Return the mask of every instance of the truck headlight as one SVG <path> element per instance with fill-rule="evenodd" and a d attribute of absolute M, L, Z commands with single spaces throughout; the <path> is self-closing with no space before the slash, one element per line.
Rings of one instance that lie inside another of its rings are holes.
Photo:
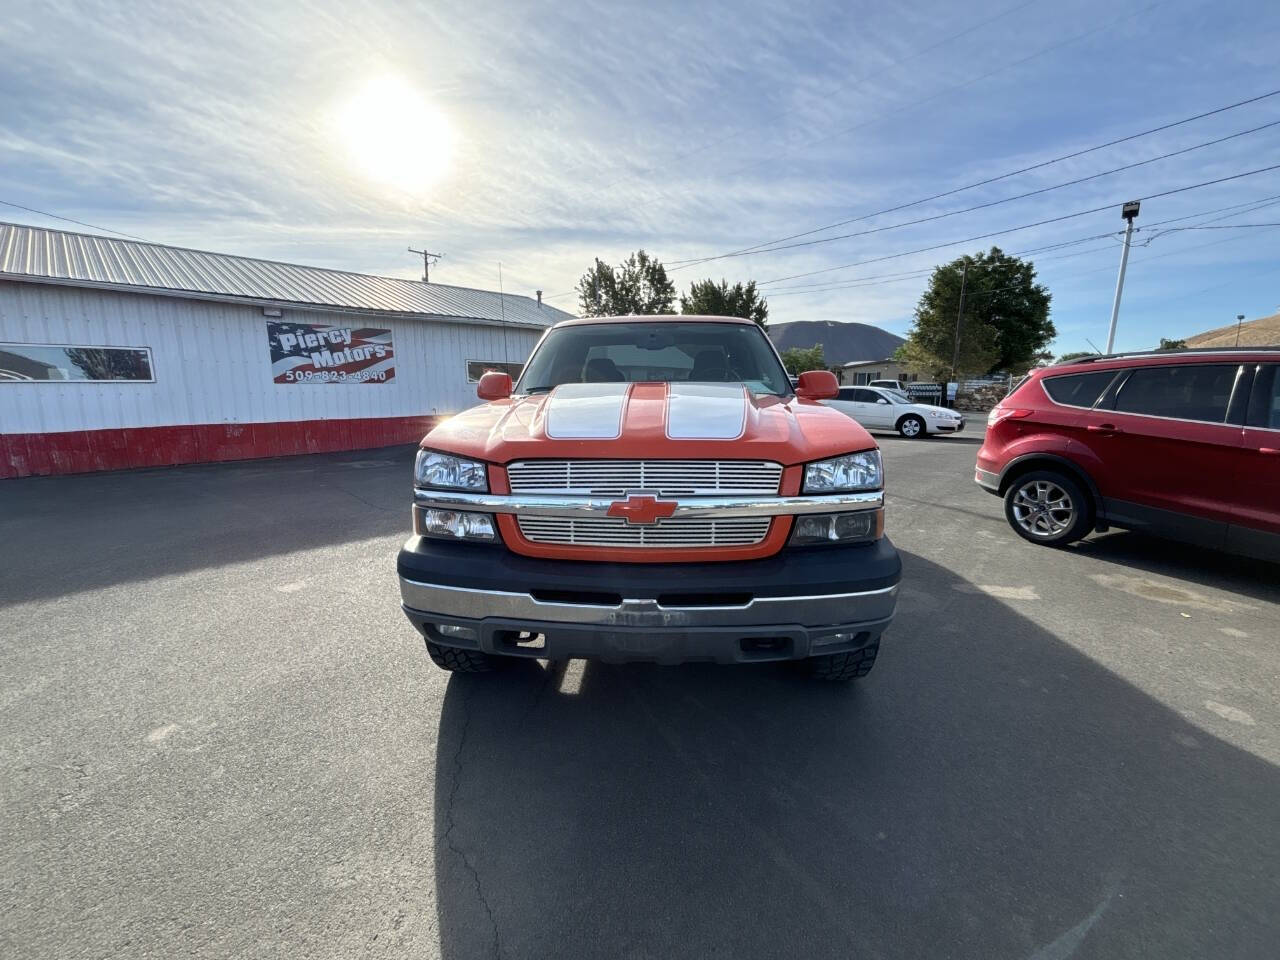
<path fill-rule="evenodd" d="M 831 493 L 880 489 L 883 484 L 883 477 L 880 450 L 874 449 L 809 464 L 805 467 L 803 493 Z"/>
<path fill-rule="evenodd" d="M 415 459 L 414 477 L 416 486 L 429 488 L 467 490 L 488 492 L 486 465 L 481 462 L 426 450 L 419 450 Z"/>
<path fill-rule="evenodd" d="M 796 517 L 790 539 L 792 546 L 876 541 L 883 533 L 883 511 L 878 509 L 842 513 L 802 515 Z"/>
<path fill-rule="evenodd" d="M 415 533 L 421 536 L 443 539 L 464 540 L 495 541 L 496 537 L 493 519 L 490 514 L 419 507 L 414 508 Z"/>

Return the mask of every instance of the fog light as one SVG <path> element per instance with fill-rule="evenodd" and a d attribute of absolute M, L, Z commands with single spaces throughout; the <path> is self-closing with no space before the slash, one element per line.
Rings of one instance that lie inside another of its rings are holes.
<path fill-rule="evenodd" d="M 791 538 L 792 545 L 809 545 L 813 544 L 863 541 L 876 539 L 880 534 L 880 510 L 847 513 L 803 515 L 796 518 Z"/>
<path fill-rule="evenodd" d="M 842 631 L 823 635 L 814 639 L 811 644 L 812 647 L 828 646 L 847 643 L 854 640 L 856 633 L 852 631 Z"/>
<path fill-rule="evenodd" d="M 448 539 L 463 539 L 493 541 L 496 537 L 492 518 L 489 514 L 445 510 L 430 508 L 417 508 L 415 512 L 417 533 L 423 536 Z"/>
<path fill-rule="evenodd" d="M 435 624 L 435 630 L 443 636 L 452 637 L 465 640 L 474 640 L 478 639 L 477 631 L 474 628 L 460 625 L 448 624 Z"/>

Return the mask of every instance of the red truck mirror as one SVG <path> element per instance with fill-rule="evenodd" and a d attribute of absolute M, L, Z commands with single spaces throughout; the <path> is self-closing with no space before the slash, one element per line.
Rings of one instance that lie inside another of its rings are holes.
<path fill-rule="evenodd" d="M 506 372 L 490 371 L 483 374 L 477 386 L 477 394 L 479 398 L 486 401 L 504 399 L 510 397 L 512 390 L 512 379 Z"/>
<path fill-rule="evenodd" d="M 818 400 L 838 397 L 839 387 L 837 379 L 830 371 L 822 370 L 804 372 L 800 374 L 795 391 L 796 396 L 801 399 Z"/>

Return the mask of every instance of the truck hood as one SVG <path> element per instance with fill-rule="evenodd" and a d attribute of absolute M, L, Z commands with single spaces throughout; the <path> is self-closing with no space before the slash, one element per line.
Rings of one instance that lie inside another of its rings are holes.
<path fill-rule="evenodd" d="M 509 398 L 480 405 L 442 422 L 423 439 L 422 447 L 498 464 L 532 458 L 696 459 L 761 459 L 791 465 L 876 447 L 876 443 L 864 429 L 845 415 L 816 401 L 752 394 L 741 384 L 641 382 L 564 384 L 547 393 Z"/>

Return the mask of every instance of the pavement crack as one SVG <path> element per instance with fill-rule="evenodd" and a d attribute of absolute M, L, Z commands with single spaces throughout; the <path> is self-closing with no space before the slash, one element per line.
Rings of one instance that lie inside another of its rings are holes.
<path fill-rule="evenodd" d="M 501 960 L 503 954 L 500 936 L 492 908 L 485 896 L 477 869 L 468 856 L 454 840 L 453 835 L 456 824 L 454 816 L 454 805 L 461 779 L 462 758 L 472 717 L 469 692 L 463 699 L 463 724 L 458 739 L 458 744 L 452 759 L 452 781 L 445 812 L 446 827 L 443 838 L 447 848 L 455 854 L 471 877 L 477 898 L 488 917 L 493 936 L 494 956 Z"/>
<path fill-rule="evenodd" d="M 335 484 L 335 489 L 342 493 L 375 510 L 385 513 L 393 512 L 392 509 L 382 504 L 375 503 L 347 488 L 339 484 Z"/>

